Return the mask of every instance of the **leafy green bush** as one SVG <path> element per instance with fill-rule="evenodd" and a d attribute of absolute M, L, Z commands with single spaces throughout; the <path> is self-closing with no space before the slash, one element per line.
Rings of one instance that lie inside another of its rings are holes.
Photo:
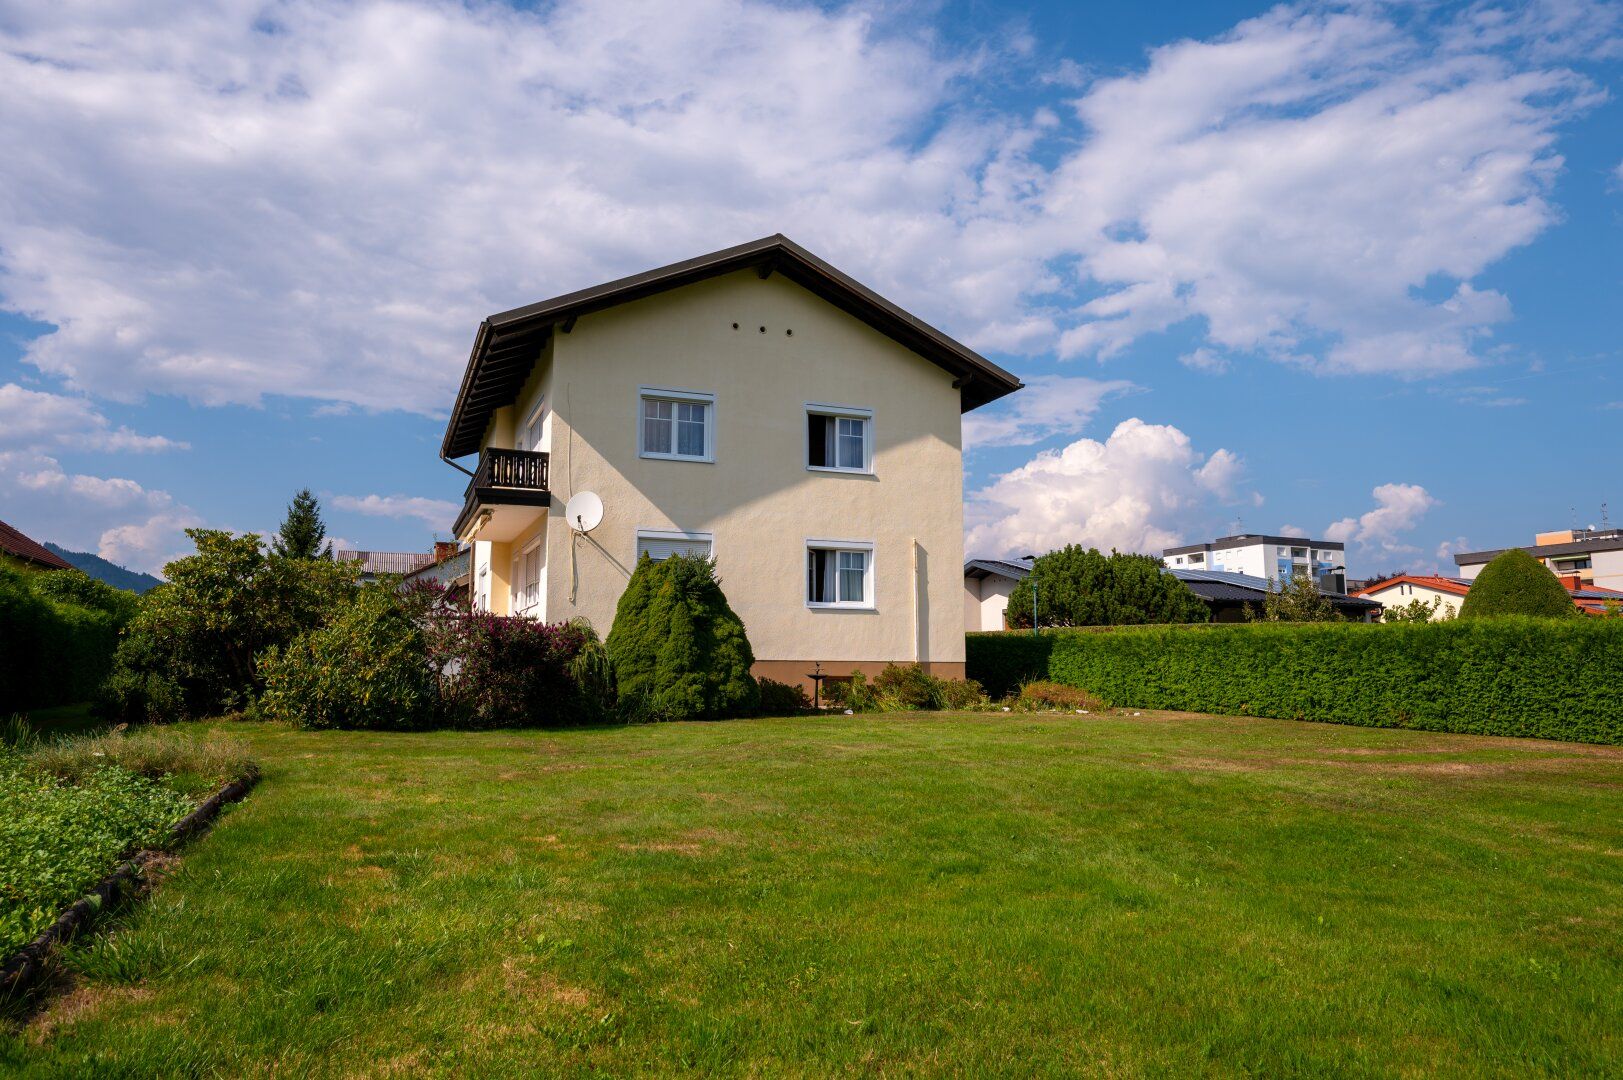
<path fill-rule="evenodd" d="M 321 626 L 356 593 L 358 573 L 355 565 L 266 554 L 259 537 L 212 530 L 186 530 L 198 550 L 165 566 L 168 582 L 145 595 L 140 611 L 125 630 L 100 708 L 104 716 L 126 722 L 162 721 L 212 715 L 248 706 L 260 690 L 259 656 L 272 647 L 285 647 L 303 633 Z"/>
<path fill-rule="evenodd" d="M 1508 617 L 1388 626 L 1352 623 L 1227 625 L 1206 627 L 1146 627 L 1097 632 L 1058 632 L 1037 638 L 1016 634 L 968 636 L 968 671 L 987 680 L 1017 668 L 1093 692 L 1116 706 L 1264 716 L 1374 726 L 1607 743 L 1623 741 L 1623 623 L 1607 619 L 1552 620 Z"/>
<path fill-rule="evenodd" d="M 1014 706 L 1024 711 L 1079 710 L 1102 711 L 1108 708 L 1107 704 L 1095 695 L 1086 690 L 1049 680 L 1038 680 L 1023 685 L 1014 701 Z"/>
<path fill-rule="evenodd" d="M 93 769 L 72 785 L 30 768 L 11 754 L 0 760 L 0 954 L 7 954 L 29 941 L 53 921 L 60 909 L 88 891 L 115 866 L 118 859 L 139 847 L 160 846 L 167 838 L 169 828 L 193 809 L 191 801 L 162 783 L 111 765 Z"/>
<path fill-rule="evenodd" d="M 1112 551 L 1108 556 L 1095 549 L 1071 545 L 1036 558 L 1031 574 L 1011 592 L 1006 617 L 1010 628 L 1033 626 L 1033 583 L 1036 587 L 1037 623 L 1042 626 L 1130 625 L 1157 623 L 1192 623 L 1209 621 L 1209 608 L 1154 557 Z"/>
<path fill-rule="evenodd" d="M 1049 655 L 1055 639 L 1053 633 L 978 632 L 966 635 L 966 674 L 984 687 L 987 694 L 994 699 L 1001 699 L 1017 691 L 1024 684 L 1047 676 Z"/>
<path fill-rule="evenodd" d="M 0 700 L 7 708 L 32 709 L 88 700 L 93 697 L 109 673 L 120 630 L 138 599 L 132 594 L 121 594 L 75 570 L 25 570 L 0 560 L 0 670 Z"/>
<path fill-rule="evenodd" d="M 760 693 L 759 713 L 764 716 L 777 717 L 798 715 L 812 710 L 813 702 L 800 685 L 783 683 L 767 678 L 757 679 Z"/>
<path fill-rule="evenodd" d="M 742 623 L 730 607 L 715 576 L 713 563 L 703 557 L 680 555 L 656 562 L 645 555 L 639 562 L 620 600 L 606 645 L 615 673 L 622 713 L 627 719 L 672 720 L 742 716 L 755 712 L 759 705 L 759 688 L 749 672 L 755 660 Z"/>
<path fill-rule="evenodd" d="M 430 725 L 437 709 L 437 689 L 429 661 L 427 640 L 412 604 L 390 588 L 366 588 L 335 613 L 325 625 L 303 635 L 281 650 L 274 645 L 259 657 L 259 673 L 264 687 L 254 709 L 256 715 L 308 728 L 411 729 Z"/>
<path fill-rule="evenodd" d="M 1570 594 L 1552 572 L 1525 550 L 1512 548 L 1501 553 L 1487 563 L 1472 582 L 1461 609 L 1460 618 L 1469 619 L 1514 615 L 1550 618 L 1576 618 L 1580 616 Z"/>
<path fill-rule="evenodd" d="M 987 702 L 980 684 L 972 680 L 949 680 L 933 676 L 918 664 L 900 665 L 891 663 L 886 665 L 870 684 L 863 672 L 854 671 L 848 680 L 830 680 L 825 689 L 825 697 L 831 706 L 850 709 L 854 712 L 881 712 L 950 709 L 968 709 L 985 706 Z"/>

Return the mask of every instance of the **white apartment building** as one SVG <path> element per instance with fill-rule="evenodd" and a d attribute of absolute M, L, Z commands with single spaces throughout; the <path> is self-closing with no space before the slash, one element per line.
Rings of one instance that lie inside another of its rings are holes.
<path fill-rule="evenodd" d="M 1344 543 L 1323 540 L 1254 534 L 1221 537 L 1211 542 L 1163 549 L 1163 563 L 1170 568 L 1185 570 L 1204 570 L 1244 574 L 1282 584 L 1290 581 L 1297 572 L 1307 572 L 1318 582 L 1322 592 L 1344 593 L 1346 578 Z"/>
<path fill-rule="evenodd" d="M 1558 575 L 1576 575 L 1584 585 L 1623 591 L 1623 528 L 1590 528 L 1537 533 L 1534 544 L 1523 548 Z M 1485 565 L 1505 549 L 1458 553 L 1454 556 L 1461 578 L 1472 581 Z"/>

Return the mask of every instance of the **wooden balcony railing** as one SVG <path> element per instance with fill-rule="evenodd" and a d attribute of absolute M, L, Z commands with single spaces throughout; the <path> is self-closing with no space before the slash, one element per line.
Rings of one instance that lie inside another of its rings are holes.
<path fill-rule="evenodd" d="M 454 525 L 454 532 L 459 538 L 481 508 L 505 505 L 534 506 L 544 507 L 550 504 L 548 481 L 549 455 L 545 452 L 523 451 L 508 449 L 488 448 L 482 451 L 472 479 L 467 486 L 464 506 Z"/>
<path fill-rule="evenodd" d="M 548 491 L 548 453 L 494 448 L 487 448 L 481 452 L 479 463 L 471 486 L 478 488 L 514 488 L 535 491 Z"/>

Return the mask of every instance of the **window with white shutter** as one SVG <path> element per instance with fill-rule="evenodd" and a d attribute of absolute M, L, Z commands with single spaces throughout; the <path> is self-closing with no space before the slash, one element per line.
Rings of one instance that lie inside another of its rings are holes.
<path fill-rule="evenodd" d="M 638 530 L 636 560 L 640 560 L 645 553 L 654 561 L 661 561 L 674 555 L 697 555 L 709 559 L 713 554 L 713 534 L 658 530 Z"/>

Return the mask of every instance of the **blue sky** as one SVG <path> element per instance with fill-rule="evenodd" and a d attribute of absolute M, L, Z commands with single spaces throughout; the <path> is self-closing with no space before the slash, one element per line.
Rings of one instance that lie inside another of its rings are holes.
<path fill-rule="evenodd" d="M 944 3 L 810 6 L 723 0 L 605 4 L 264 3 L 19 6 L 0 4 L 0 517 L 31 534 L 149 570 L 186 549 L 182 528 L 272 529 L 297 487 L 323 495 L 331 534 L 360 547 L 419 551 L 449 527 L 462 481 L 435 453 L 476 322 L 487 313 L 780 230 L 1027 379 L 1032 389 L 965 419 L 968 543 L 976 554 L 1023 553 L 1070 541 L 1147 550 L 1243 528 L 1345 538 L 1353 571 L 1452 566 L 1450 552 L 1526 542 L 1535 530 L 1623 518 L 1618 462 L 1623 411 L 1623 19 L 1616 4 L 1329 5 Z"/>

